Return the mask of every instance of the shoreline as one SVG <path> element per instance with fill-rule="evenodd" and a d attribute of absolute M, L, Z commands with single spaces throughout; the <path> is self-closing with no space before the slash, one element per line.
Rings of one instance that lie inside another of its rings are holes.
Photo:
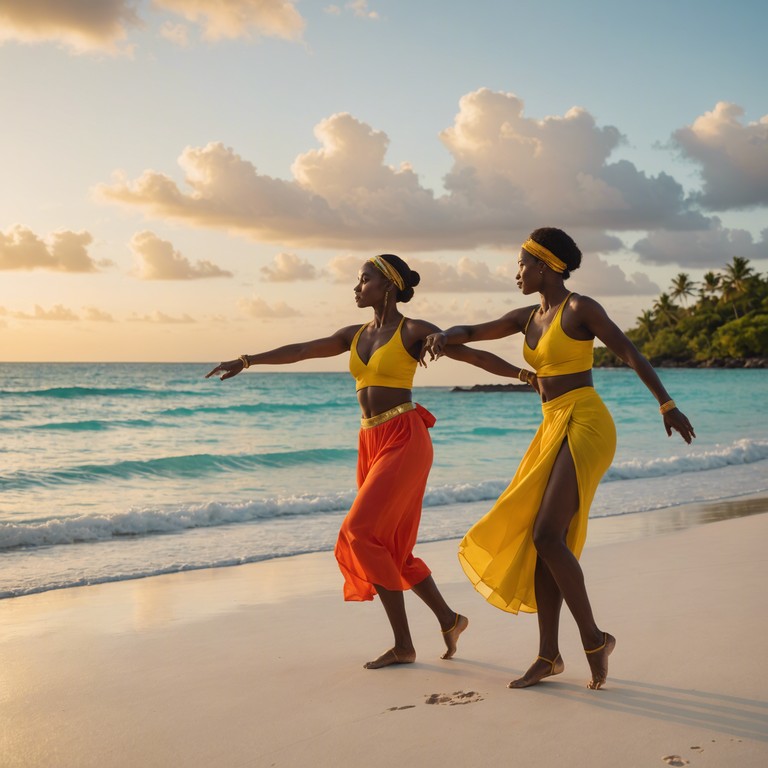
<path fill-rule="evenodd" d="M 591 546 L 620 541 L 626 541 L 670 532 L 721 520 L 757 514 L 763 511 L 763 502 L 768 509 L 768 493 L 761 491 L 722 499 L 691 502 L 655 509 L 603 515 L 590 518 L 586 546 Z M 23 592 L 0 594 L 0 602 L 65 590 L 78 589 L 201 571 L 227 569 L 311 555 L 323 555 L 332 552 L 333 545 L 307 551 L 283 554 L 211 565 L 175 567 L 143 574 L 120 575 L 75 583 L 67 583 L 33 589 Z M 461 508 L 470 520 L 479 519 L 493 503 L 493 499 L 468 502 L 457 502 L 446 505 L 446 509 Z M 427 544 L 459 541 L 461 536 L 450 536 L 420 539 L 416 549 Z"/>
<path fill-rule="evenodd" d="M 712 523 L 689 524 L 691 512 L 663 525 L 688 523 L 685 528 L 648 530 L 643 536 L 618 541 L 607 518 L 595 518 L 582 561 L 596 617 L 618 640 L 605 689 L 591 692 L 585 686 L 588 670 L 573 621 L 564 610 L 560 639 L 566 672 L 531 689 L 510 692 L 505 685 L 536 657 L 536 616 L 506 614 L 487 605 L 460 572 L 454 540 L 419 544 L 416 551 L 429 565 L 449 604 L 471 618 L 454 660 L 439 660 L 443 641 L 431 615 L 410 592 L 405 600 L 419 656 L 415 664 L 373 671 L 361 665 L 387 647 L 392 637 L 379 603 L 343 603 L 337 565 L 327 552 L 262 561 L 237 567 L 193 571 L 37 594 L 0 602 L 0 747 L 4 768 L 102 768 L 227 765 L 335 768 L 340 765 L 482 766 L 497 763 L 507 741 L 521 765 L 557 766 L 566 759 L 577 768 L 601 768 L 620 764 L 665 766 L 664 758 L 675 755 L 695 768 L 735 764 L 758 768 L 768 761 L 768 667 L 762 641 L 768 625 L 762 606 L 767 575 L 768 497 L 741 499 L 753 512 L 733 518 L 728 510 L 709 509 Z"/>

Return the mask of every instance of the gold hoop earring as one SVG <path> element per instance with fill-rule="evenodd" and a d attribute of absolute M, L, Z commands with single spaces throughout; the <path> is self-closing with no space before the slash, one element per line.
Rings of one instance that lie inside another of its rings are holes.
<path fill-rule="evenodd" d="M 386 312 L 388 301 L 389 292 L 388 290 L 385 294 L 384 305 L 384 310 L 382 311 Z"/>

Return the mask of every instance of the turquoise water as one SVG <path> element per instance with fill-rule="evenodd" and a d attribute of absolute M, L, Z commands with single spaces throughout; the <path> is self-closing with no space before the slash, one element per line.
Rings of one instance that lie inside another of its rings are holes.
<path fill-rule="evenodd" d="M 354 495 L 358 410 L 348 374 L 269 373 L 249 372 L 230 381 L 204 380 L 207 364 L 0 364 L 0 595 L 9 596 L 55 588 L 193 568 L 221 566 L 332 547 L 339 524 Z M 592 516 L 630 514 L 688 502 L 729 498 L 768 489 L 768 372 L 757 370 L 674 370 L 662 371 L 664 383 L 693 423 L 699 437 L 692 446 L 666 436 L 653 399 L 634 374 L 625 370 L 595 370 L 596 386 L 615 418 L 619 439 L 616 459 L 597 492 Z M 434 430 L 435 460 L 426 495 L 421 541 L 460 536 L 506 486 L 538 425 L 541 407 L 534 393 L 452 393 L 448 387 L 417 388 L 415 398 L 438 417 Z"/>

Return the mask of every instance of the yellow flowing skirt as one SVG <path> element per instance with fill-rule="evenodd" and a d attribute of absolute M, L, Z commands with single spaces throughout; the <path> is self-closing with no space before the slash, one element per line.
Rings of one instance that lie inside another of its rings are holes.
<path fill-rule="evenodd" d="M 542 404 L 543 420 L 508 488 L 503 492 L 490 511 L 469 530 L 459 546 L 459 560 L 466 574 L 477 590 L 494 606 L 509 612 L 536 612 L 537 608 L 534 586 L 534 577 L 537 555 L 533 540 L 533 527 L 555 460 L 564 440 L 568 441 L 577 476 L 580 507 L 568 527 L 567 546 L 579 558 L 585 542 L 589 509 L 601 478 L 611 464 L 616 446 L 616 431 L 611 415 L 593 387 L 582 387 Z"/>

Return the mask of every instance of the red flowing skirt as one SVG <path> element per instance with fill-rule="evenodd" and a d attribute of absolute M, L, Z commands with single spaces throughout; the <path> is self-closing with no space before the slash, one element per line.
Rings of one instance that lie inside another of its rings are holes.
<path fill-rule="evenodd" d="M 412 555 L 417 536 L 424 492 L 433 457 L 433 449 L 428 430 L 435 422 L 435 417 L 420 405 L 414 409 L 373 427 L 360 429 L 357 474 L 358 493 L 341 527 L 335 549 L 335 555 L 344 579 L 344 599 L 348 601 L 372 600 L 376 592 L 374 584 L 393 591 L 407 590 L 430 575 L 431 571 L 422 560 Z"/>

